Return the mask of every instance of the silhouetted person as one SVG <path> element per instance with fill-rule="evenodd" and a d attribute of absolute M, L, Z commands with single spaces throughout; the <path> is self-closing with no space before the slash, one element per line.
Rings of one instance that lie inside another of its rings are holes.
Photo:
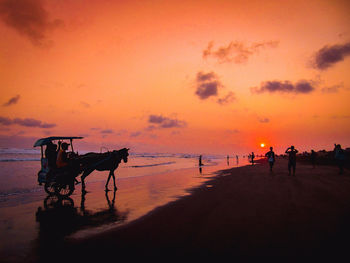
<path fill-rule="evenodd" d="M 203 165 L 202 160 L 202 155 L 200 155 L 199 158 L 199 166 L 202 166 Z"/>
<path fill-rule="evenodd" d="M 291 174 L 291 170 L 293 167 L 293 176 L 295 176 L 296 162 L 296 155 L 298 152 L 299 151 L 295 149 L 294 146 L 292 146 L 288 148 L 287 149 L 285 152 L 286 153 L 289 155 L 288 167 L 289 175 Z"/>
<path fill-rule="evenodd" d="M 345 154 L 343 149 L 342 149 L 340 144 L 335 144 L 334 152 L 335 156 L 334 155 L 337 164 L 339 168 L 339 174 L 343 174 L 343 168 L 345 161 Z"/>
<path fill-rule="evenodd" d="M 311 150 L 311 154 L 310 157 L 313 168 L 315 168 L 317 154 L 316 153 L 314 150 Z"/>
<path fill-rule="evenodd" d="M 239 163 L 239 159 L 238 155 L 236 155 L 236 159 L 237 165 Z"/>
<path fill-rule="evenodd" d="M 65 167 L 69 165 L 68 161 L 67 152 L 66 152 L 68 148 L 68 144 L 64 142 L 61 145 L 61 146 L 57 155 L 57 157 L 56 164 L 57 168 L 61 168 Z"/>
<path fill-rule="evenodd" d="M 48 161 L 48 165 L 50 169 L 52 169 L 56 168 L 56 164 L 57 154 L 56 149 L 57 151 L 57 145 L 54 144 L 50 141 L 47 145 L 45 151 L 45 157 L 46 157 Z"/>
<path fill-rule="evenodd" d="M 268 161 L 270 168 L 271 173 L 272 171 L 272 170 L 275 160 L 275 153 L 273 151 L 273 147 L 270 147 L 270 151 L 265 154 L 265 155 L 268 159 Z"/>
<path fill-rule="evenodd" d="M 70 144 L 64 142 L 60 144 L 60 149 L 57 155 L 56 165 L 58 169 L 59 168 L 66 170 L 64 171 L 68 170 L 70 171 L 78 169 L 79 164 L 77 163 L 69 162 L 69 160 L 66 152 Z M 80 183 L 75 177 L 74 180 L 77 185 L 78 184 Z"/>
<path fill-rule="evenodd" d="M 229 165 L 229 155 L 227 155 L 227 165 Z"/>
<path fill-rule="evenodd" d="M 255 157 L 254 152 L 252 152 L 251 157 L 252 166 L 254 163 L 254 159 Z"/>

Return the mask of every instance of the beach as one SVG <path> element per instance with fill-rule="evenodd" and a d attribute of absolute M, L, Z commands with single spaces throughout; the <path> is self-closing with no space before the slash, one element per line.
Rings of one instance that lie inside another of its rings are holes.
<path fill-rule="evenodd" d="M 297 163 L 296 176 L 288 176 L 286 159 L 278 158 L 271 174 L 265 159 L 259 160 L 255 165 L 229 166 L 224 162 L 216 166 L 204 166 L 201 174 L 198 168 L 177 170 L 173 172 L 119 180 L 117 192 L 103 192 L 104 182 L 93 182 L 88 185 L 90 193 L 80 196 L 79 187 L 69 199 L 58 201 L 39 192 L 31 193 L 25 202 L 2 208 L 16 223 L 5 238 L 7 247 L 12 247 L 8 251 L 2 250 L 2 262 L 47 262 L 49 257 L 51 262 L 95 261 L 113 258 L 129 260 L 162 259 L 167 258 L 171 260 L 194 259 L 224 259 L 229 257 L 239 261 L 254 261 L 264 259 L 290 262 L 320 259 L 334 260 L 345 256 L 348 249 L 350 230 L 350 179 L 348 169 L 344 175 L 339 175 L 337 167 L 324 166 L 314 168 L 310 165 Z M 25 243 L 18 240 L 31 230 L 33 238 Z"/>
<path fill-rule="evenodd" d="M 350 226 L 350 179 L 348 170 L 344 175 L 340 176 L 336 167 L 317 167 L 313 169 L 311 165 L 297 164 L 296 176 L 288 176 L 286 160 L 278 159 L 271 174 L 267 163 L 236 168 L 219 172 L 216 178 L 194 189 L 191 194 L 155 210 L 128 225 L 85 239 L 67 241 L 65 251 L 78 259 L 102 259 L 106 257 L 147 259 L 162 258 L 179 259 L 188 257 L 192 259 L 227 258 L 245 261 L 265 259 L 292 262 L 300 261 L 331 260 L 348 259 Z"/>

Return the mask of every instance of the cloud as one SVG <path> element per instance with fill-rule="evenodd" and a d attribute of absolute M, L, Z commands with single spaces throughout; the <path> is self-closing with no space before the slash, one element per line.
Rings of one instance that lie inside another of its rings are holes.
<path fill-rule="evenodd" d="M 270 121 L 270 119 L 268 118 L 258 118 L 258 121 L 261 123 L 269 123 Z"/>
<path fill-rule="evenodd" d="M 278 47 L 279 41 L 270 41 L 260 42 L 254 43 L 248 46 L 242 42 L 236 41 L 235 42 L 231 41 L 227 46 L 221 46 L 214 50 L 214 41 L 209 42 L 207 47 L 202 53 L 203 58 L 205 59 L 209 57 L 212 57 L 217 59 L 219 63 L 232 62 L 239 64 L 248 61 L 249 57 L 255 54 L 260 52 L 261 49 L 269 48 L 273 48 Z"/>
<path fill-rule="evenodd" d="M 221 105 L 225 105 L 230 103 L 236 100 L 235 94 L 234 93 L 230 91 L 227 95 L 223 97 L 218 99 L 217 102 L 217 103 Z"/>
<path fill-rule="evenodd" d="M 163 115 L 150 115 L 148 121 L 148 122 L 152 124 L 151 126 L 159 128 L 182 128 L 187 126 L 187 122 L 183 121 L 177 119 L 173 119 L 166 117 L 161 116 Z"/>
<path fill-rule="evenodd" d="M 344 84 L 342 83 L 340 84 L 331 86 L 322 88 L 321 91 L 321 92 L 326 93 L 335 93 L 339 92 L 339 90 L 344 88 Z"/>
<path fill-rule="evenodd" d="M 9 27 L 13 29 L 22 35 L 28 38 L 34 45 L 39 46 L 44 46 L 50 43 L 47 37 L 48 33 L 54 29 L 63 25 L 63 21 L 58 19 L 51 20 L 48 13 L 44 7 L 44 1 L 40 0 L 0 0 L 0 19 Z"/>
<path fill-rule="evenodd" d="M 196 78 L 196 89 L 195 94 L 202 100 L 204 100 L 212 96 L 217 96 L 218 94 L 218 89 L 223 86 L 218 79 L 218 78 L 214 72 L 205 73 L 201 72 L 198 72 Z"/>
<path fill-rule="evenodd" d="M 106 130 L 101 130 L 100 133 L 103 134 L 110 134 L 114 132 L 112 129 L 104 129 Z"/>
<path fill-rule="evenodd" d="M 348 43 L 335 45 L 329 46 L 330 45 L 325 46 L 315 53 L 314 57 L 312 62 L 313 66 L 313 67 L 318 69 L 323 70 L 327 69 L 332 66 L 336 63 L 344 60 L 346 56 L 350 56 L 350 42 Z"/>
<path fill-rule="evenodd" d="M 14 125 L 16 124 L 21 126 L 30 127 L 48 128 L 52 128 L 56 126 L 56 124 L 48 123 L 43 123 L 42 121 L 31 118 L 24 118 L 26 119 L 16 118 L 12 119 L 5 117 L 1 117 L 0 115 L 0 124 L 8 126 L 10 125 Z"/>
<path fill-rule="evenodd" d="M 80 101 L 80 103 L 83 107 L 88 108 L 90 107 L 90 104 L 86 102 L 82 101 Z"/>
<path fill-rule="evenodd" d="M 15 97 L 10 98 L 7 102 L 2 105 L 5 106 L 9 106 L 14 104 L 18 104 L 17 103 L 20 98 L 20 95 L 16 95 Z"/>
<path fill-rule="evenodd" d="M 227 133 L 231 134 L 235 134 L 240 133 L 240 130 L 236 129 L 231 129 L 233 130 L 226 130 Z"/>
<path fill-rule="evenodd" d="M 289 81 L 270 81 L 262 82 L 260 86 L 260 88 L 256 87 L 251 88 L 252 93 L 262 93 L 266 92 L 273 93 L 288 93 L 305 94 L 313 92 L 315 89 L 315 83 L 312 81 L 301 80 L 294 84 Z"/>
<path fill-rule="evenodd" d="M 142 133 L 139 131 L 135 132 L 131 132 L 130 134 L 130 137 L 137 137 L 141 135 Z"/>

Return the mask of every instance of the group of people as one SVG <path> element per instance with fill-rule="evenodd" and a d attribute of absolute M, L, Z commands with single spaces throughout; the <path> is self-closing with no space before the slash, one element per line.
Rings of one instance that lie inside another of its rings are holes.
<path fill-rule="evenodd" d="M 291 175 L 291 171 L 293 171 L 293 176 L 295 176 L 296 164 L 296 155 L 298 152 L 298 150 L 293 146 L 290 147 L 289 146 L 285 152 L 287 155 L 288 153 L 288 167 L 289 175 Z M 265 155 L 268 159 L 268 161 L 270 168 L 271 173 L 275 162 L 276 158 L 275 154 L 273 150 L 273 147 L 270 147 L 270 151 L 265 154 Z"/>
<path fill-rule="evenodd" d="M 60 168 L 67 167 L 69 164 L 68 155 L 67 157 L 67 152 L 69 144 L 65 142 L 61 143 L 62 142 L 58 142 L 58 146 L 50 141 L 47 145 L 45 152 L 45 155 L 48 160 L 48 164 L 50 169 Z"/>
<path fill-rule="evenodd" d="M 343 149 L 342 149 L 340 144 L 333 144 L 335 145 L 334 152 L 334 157 L 339 168 L 339 174 L 343 174 L 344 168 L 345 158 L 345 154 Z M 293 176 L 295 176 L 296 164 L 296 155 L 298 151 L 294 146 L 290 146 L 284 153 L 288 154 L 288 167 L 289 175 L 291 175 L 291 171 L 293 171 Z M 270 168 L 271 173 L 275 162 L 275 154 L 273 150 L 273 147 L 270 147 L 270 151 L 265 154 L 265 155 L 268 159 L 268 161 Z M 311 150 L 310 158 L 313 166 L 313 168 L 315 168 L 316 158 L 316 152 L 313 150 Z"/>

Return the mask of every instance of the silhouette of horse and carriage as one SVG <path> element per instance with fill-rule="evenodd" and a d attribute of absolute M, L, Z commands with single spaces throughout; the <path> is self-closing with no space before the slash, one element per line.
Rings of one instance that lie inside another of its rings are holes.
<path fill-rule="evenodd" d="M 40 185 L 44 184 L 45 191 L 49 194 L 56 194 L 62 197 L 70 196 L 75 191 L 75 184 L 79 182 L 75 179 L 81 174 L 82 192 L 86 194 L 85 178 L 95 170 L 102 171 L 109 171 L 109 175 L 105 186 L 105 190 L 108 191 L 108 184 L 111 178 L 113 178 L 114 190 L 117 190 L 114 172 L 118 167 L 122 160 L 126 163 L 128 161 L 129 149 L 127 148 L 100 153 L 91 152 L 81 155 L 74 151 L 73 144 L 73 140 L 78 139 L 83 139 L 83 137 L 48 137 L 46 138 L 41 138 L 35 142 L 34 147 L 41 146 L 41 168 L 38 174 L 38 181 Z M 67 165 L 60 167 L 56 166 L 57 156 L 64 154 L 67 161 Z M 69 144 L 71 146 L 71 151 L 65 152 Z M 58 141 L 58 146 L 53 142 Z M 43 146 L 47 146 L 44 152 Z M 65 143 L 67 139 L 70 143 Z"/>

